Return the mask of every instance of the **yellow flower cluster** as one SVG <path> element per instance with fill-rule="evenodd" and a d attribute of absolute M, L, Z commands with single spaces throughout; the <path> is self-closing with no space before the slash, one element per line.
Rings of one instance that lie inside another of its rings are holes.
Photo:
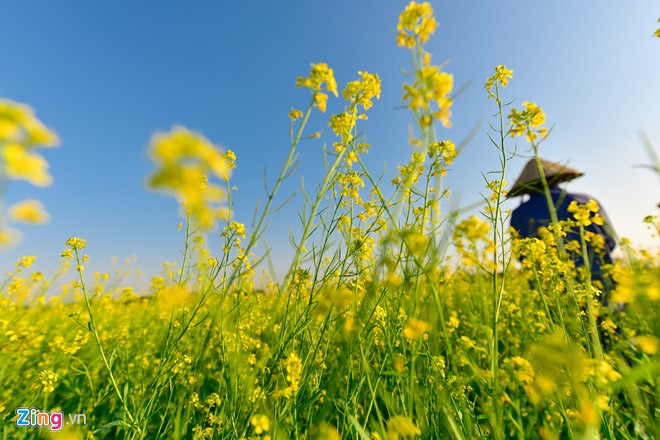
<path fill-rule="evenodd" d="M 81 250 L 85 248 L 87 244 L 85 239 L 80 238 L 76 237 L 71 237 L 66 241 L 66 245 L 70 247 L 71 249 L 76 250 Z"/>
<path fill-rule="evenodd" d="M 50 370 L 44 370 L 38 374 L 38 379 L 44 392 L 53 392 L 55 383 L 58 381 L 58 375 Z"/>
<path fill-rule="evenodd" d="M 653 355 L 657 354 L 660 346 L 660 341 L 657 336 L 647 335 L 637 336 L 634 340 L 635 342 L 643 352 L 649 355 Z"/>
<path fill-rule="evenodd" d="M 357 117 L 354 112 L 344 112 L 330 116 L 330 120 L 329 125 L 337 136 L 341 137 L 342 141 L 334 143 L 336 152 L 340 152 L 345 144 L 352 141 L 354 137 L 352 131 L 355 125 Z"/>
<path fill-rule="evenodd" d="M 27 199 L 11 206 L 8 211 L 9 218 L 13 220 L 25 223 L 38 224 L 42 224 L 46 223 L 50 220 L 50 216 L 46 211 L 44 206 L 39 201 L 32 199 Z"/>
<path fill-rule="evenodd" d="M 451 165 L 453 161 L 457 156 L 457 152 L 455 144 L 449 140 L 444 140 L 430 145 L 428 150 L 428 154 L 431 159 L 437 156 L 442 158 L 447 165 Z"/>
<path fill-rule="evenodd" d="M 526 359 L 522 357 L 518 356 L 514 356 L 514 357 L 507 359 L 503 362 L 506 366 L 507 362 L 512 367 L 513 373 L 516 379 L 520 382 L 524 384 L 529 385 L 533 383 L 536 374 L 533 367 L 530 362 Z"/>
<path fill-rule="evenodd" d="M 25 180 L 36 186 L 43 187 L 52 184 L 52 178 L 48 172 L 48 162 L 40 155 L 33 150 L 40 147 L 55 147 L 59 142 L 57 136 L 38 119 L 30 107 L 7 100 L 0 99 L 0 188 L 4 187 L 4 180 Z M 9 220 L 17 222 L 40 224 L 48 222 L 50 218 L 42 204 L 35 200 L 29 199 L 17 203 L 10 207 L 8 211 Z M 16 242 L 21 233 L 5 224 L 4 215 L 0 214 L 0 246 L 10 245 Z"/>
<path fill-rule="evenodd" d="M 518 256 L 524 268 L 532 268 L 536 263 L 541 264 L 546 258 L 546 252 L 547 248 L 545 242 L 536 238 L 527 238 L 516 241 L 516 244 L 518 248 Z"/>
<path fill-rule="evenodd" d="M 586 227 L 592 224 L 600 225 L 604 225 L 604 218 L 596 213 L 601 209 L 595 200 L 591 199 L 587 204 L 579 205 L 575 200 L 570 203 L 567 210 L 572 213 L 578 226 L 582 226 Z"/>
<path fill-rule="evenodd" d="M 401 177 L 395 177 L 392 181 L 393 185 L 398 185 L 403 182 L 409 182 L 409 184 L 416 184 L 417 182 L 423 174 L 424 170 L 425 157 L 423 153 L 419 152 L 414 152 L 411 156 L 411 160 L 409 164 L 397 166 Z"/>
<path fill-rule="evenodd" d="M 447 172 L 447 166 L 452 164 L 458 153 L 457 152 L 455 144 L 449 140 L 445 140 L 433 143 L 428 146 L 427 154 L 431 162 L 429 173 L 430 176 L 434 177 L 439 175 L 442 176 L 446 176 Z"/>
<path fill-rule="evenodd" d="M 473 215 L 467 219 L 462 221 L 456 226 L 455 233 L 455 237 L 465 237 L 470 243 L 474 243 L 480 239 L 484 240 L 488 239 L 491 228 L 490 229 L 490 224 L 484 221 L 478 217 Z"/>
<path fill-rule="evenodd" d="M 491 224 L 474 215 L 456 224 L 453 237 L 455 246 L 462 262 L 465 266 L 478 265 L 486 267 L 493 262 L 489 257 L 493 249 L 493 243 L 490 238 Z"/>
<path fill-rule="evenodd" d="M 403 87 L 405 92 L 403 98 L 408 103 L 408 107 L 419 116 L 419 122 L 422 127 L 429 127 L 432 123 L 433 119 L 438 119 L 446 128 L 451 126 L 450 118 L 451 114 L 450 108 L 452 104 L 452 100 L 449 96 L 453 89 L 453 75 L 442 71 L 438 66 L 428 65 L 424 65 L 416 74 L 415 80 L 413 84 L 404 83 Z"/>
<path fill-rule="evenodd" d="M 411 84 L 407 83 L 403 84 L 404 94 L 403 99 L 414 114 L 421 129 L 425 130 L 431 126 L 434 120 L 440 121 L 444 127 L 451 127 L 450 121 L 452 100 L 449 96 L 453 89 L 453 75 L 443 72 L 439 66 L 431 65 L 431 54 L 423 50 L 423 46 L 434 32 L 438 25 L 433 15 L 433 10 L 429 2 L 419 3 L 412 1 L 400 15 L 397 27 L 397 37 L 398 45 L 411 49 L 415 47 L 412 51 L 415 81 Z M 419 139 L 411 139 L 414 146 L 419 143 Z"/>
<path fill-rule="evenodd" d="M 344 161 L 350 169 L 355 161 L 359 161 L 358 154 L 368 152 L 369 145 L 360 141 L 355 146 L 355 133 L 357 120 L 367 120 L 367 114 L 358 112 L 358 106 L 361 105 L 365 111 L 372 107 L 374 98 L 379 99 L 381 91 L 380 84 L 380 79 L 378 75 L 360 71 L 359 73 L 360 79 L 349 82 L 342 92 L 343 97 L 349 102 L 348 108 L 343 112 L 331 116 L 329 124 L 335 134 L 341 138 L 341 141 L 334 142 L 334 152 L 340 155 L 344 155 Z M 318 137 L 314 135 L 311 137 Z"/>
<path fill-rule="evenodd" d="M 16 266 L 20 269 L 29 269 L 36 260 L 36 256 L 22 256 L 24 257 L 20 257 L 16 263 Z"/>
<path fill-rule="evenodd" d="M 496 202 L 498 198 L 506 196 L 507 192 L 506 188 L 508 184 L 506 180 L 501 180 L 498 179 L 487 182 L 487 188 L 491 190 L 490 202 Z"/>
<path fill-rule="evenodd" d="M 334 75 L 333 69 L 328 67 L 327 63 L 321 63 L 317 64 L 311 64 L 311 74 L 307 77 L 298 77 L 296 80 L 296 87 L 307 87 L 313 94 L 314 100 L 314 104 L 322 113 L 326 112 L 328 95 L 322 91 L 324 90 L 332 93 L 336 96 L 338 96 L 337 85 Z"/>
<path fill-rule="evenodd" d="M 303 112 L 297 109 L 292 109 L 289 113 L 288 115 L 291 120 L 294 121 L 298 120 L 299 118 L 303 117 Z"/>
<path fill-rule="evenodd" d="M 400 15 L 397 27 L 397 45 L 409 48 L 413 47 L 418 37 L 420 43 L 425 43 L 436 30 L 438 24 L 433 15 L 433 10 L 429 2 L 419 3 L 412 1 Z"/>
<path fill-rule="evenodd" d="M 269 418 L 265 415 L 259 414 L 255 414 L 251 420 L 251 424 L 254 428 L 254 432 L 258 435 L 260 435 L 269 430 L 270 428 Z"/>
<path fill-rule="evenodd" d="M 362 105 L 365 111 L 372 107 L 372 98 L 380 99 L 381 87 L 380 77 L 376 74 L 371 74 L 368 72 L 359 71 L 360 80 L 356 80 L 348 83 L 342 92 L 344 99 L 350 101 L 352 106 Z"/>
<path fill-rule="evenodd" d="M 545 123 L 546 117 L 544 111 L 535 103 L 525 101 L 523 104 L 524 109 L 521 112 L 513 108 L 508 117 L 511 123 L 510 133 L 512 137 L 520 136 L 524 134 L 529 142 L 534 142 L 540 136 L 543 140 L 547 135 L 548 129 L 541 126 Z"/>
<path fill-rule="evenodd" d="M 396 439 L 400 437 L 412 437 L 416 436 L 421 435 L 421 431 L 408 416 L 394 416 L 389 419 L 387 423 L 387 439 Z"/>
<path fill-rule="evenodd" d="M 56 135 L 43 125 L 41 121 L 36 118 L 31 108 L 8 100 L 0 100 L 0 141 L 1 155 L 4 171 L 9 179 L 24 179 L 37 186 L 49 186 L 53 180 L 48 173 L 48 164 L 44 158 L 33 151 L 36 147 L 52 147 L 58 145 L 59 141 Z"/>
<path fill-rule="evenodd" d="M 230 170 L 234 167 L 235 155 L 230 151 L 224 154 L 206 138 L 183 127 L 175 127 L 169 133 L 159 134 L 154 137 L 149 148 L 152 159 L 156 164 L 157 168 L 148 179 L 148 184 L 151 188 L 175 195 L 186 211 L 201 228 L 206 230 L 214 228 L 218 220 L 226 218 L 227 210 L 219 205 L 225 200 L 225 191 L 218 185 L 209 183 L 209 175 L 225 180 L 229 179 Z"/>
<path fill-rule="evenodd" d="M 358 173 L 354 171 L 351 171 L 346 173 L 342 173 L 338 175 L 338 180 L 337 184 L 340 189 L 340 194 L 345 197 L 352 199 L 356 201 L 356 203 L 361 203 L 362 201 L 359 194 L 360 189 L 365 186 L 363 180 Z"/>
<path fill-rule="evenodd" d="M 497 83 L 501 84 L 504 87 L 506 87 L 508 83 L 508 79 L 513 77 L 513 70 L 507 69 L 504 65 L 500 64 L 495 69 L 495 74 L 487 79 L 485 86 L 484 86 L 488 93 L 488 97 L 489 99 L 495 96 L 492 91 L 492 89 L 495 85 Z"/>
<path fill-rule="evenodd" d="M 292 353 L 282 362 L 285 375 L 285 379 L 288 385 L 288 386 L 283 389 L 277 390 L 273 395 L 276 397 L 281 397 L 290 398 L 296 395 L 299 389 L 303 371 L 303 363 L 299 356 L 294 353 Z"/>
<path fill-rule="evenodd" d="M 431 328 L 428 322 L 422 320 L 411 318 L 407 322 L 402 331 L 404 337 L 411 341 L 418 339 L 423 335 L 431 330 Z"/>

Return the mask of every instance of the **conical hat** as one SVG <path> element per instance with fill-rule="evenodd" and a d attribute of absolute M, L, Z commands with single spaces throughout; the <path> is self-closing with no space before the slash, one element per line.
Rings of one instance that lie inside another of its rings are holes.
<path fill-rule="evenodd" d="M 542 190 L 541 178 L 539 174 L 535 159 L 531 159 L 524 167 L 518 179 L 508 193 L 509 198 L 526 194 L 531 194 Z M 549 185 L 553 185 L 572 180 L 583 175 L 584 173 L 560 163 L 552 162 L 542 159 L 540 159 L 544 174 Z"/>

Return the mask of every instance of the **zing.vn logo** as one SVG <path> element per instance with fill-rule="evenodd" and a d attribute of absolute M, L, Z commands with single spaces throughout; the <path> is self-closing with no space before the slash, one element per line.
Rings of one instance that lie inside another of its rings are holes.
<path fill-rule="evenodd" d="M 62 429 L 64 422 L 64 414 L 61 412 L 51 412 L 41 411 L 35 408 L 17 408 L 16 410 L 17 418 L 15 423 L 17 427 L 46 427 L 53 431 L 58 431 Z M 68 420 L 65 424 L 86 424 L 86 416 L 83 414 L 68 414 Z"/>

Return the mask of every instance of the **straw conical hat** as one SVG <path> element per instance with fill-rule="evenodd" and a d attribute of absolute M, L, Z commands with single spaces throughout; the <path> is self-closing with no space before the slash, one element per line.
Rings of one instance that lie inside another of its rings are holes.
<path fill-rule="evenodd" d="M 531 159 L 524 167 L 519 177 L 513 186 L 509 191 L 508 196 L 513 197 L 525 194 L 532 194 L 541 190 L 541 178 L 539 174 L 535 159 Z M 541 164 L 548 184 L 553 185 L 563 182 L 569 181 L 583 175 L 584 173 L 560 163 L 551 162 L 546 160 L 540 159 Z"/>

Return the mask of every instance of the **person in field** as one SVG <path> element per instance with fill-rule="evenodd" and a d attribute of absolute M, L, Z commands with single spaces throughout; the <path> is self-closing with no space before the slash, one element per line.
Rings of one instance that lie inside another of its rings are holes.
<path fill-rule="evenodd" d="M 528 196 L 527 200 L 521 203 L 511 214 L 511 226 L 517 233 L 520 238 L 539 238 L 539 228 L 548 227 L 551 223 L 551 217 L 547 199 L 543 187 L 535 159 L 531 159 L 526 165 L 515 183 L 508 193 L 508 197 L 519 197 Z M 595 285 L 604 292 L 603 304 L 607 304 L 608 294 L 614 287 L 614 282 L 603 267 L 613 263 L 611 254 L 616 245 L 615 235 L 608 217 L 600 203 L 598 214 L 605 219 L 602 225 L 592 223 L 584 229 L 602 237 L 601 245 L 598 253 L 589 243 L 588 248 L 588 257 L 591 264 L 591 278 Z M 558 221 L 574 219 L 573 214 L 567 209 L 573 200 L 582 205 L 587 204 L 595 198 L 588 195 L 569 192 L 559 186 L 560 183 L 567 182 L 583 175 L 584 173 L 562 164 L 548 161 L 541 159 L 541 165 L 549 187 L 551 197 L 556 210 Z M 569 243 L 574 240 L 580 242 L 579 228 L 575 227 L 565 233 L 564 242 Z M 570 252 L 578 269 L 585 264 L 580 252 Z"/>

